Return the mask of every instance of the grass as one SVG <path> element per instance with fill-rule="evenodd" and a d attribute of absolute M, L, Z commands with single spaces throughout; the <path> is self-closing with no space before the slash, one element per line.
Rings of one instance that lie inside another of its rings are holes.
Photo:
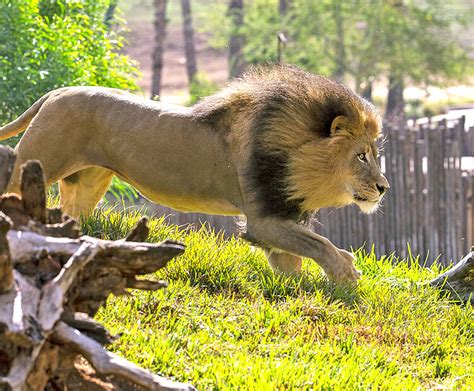
<path fill-rule="evenodd" d="M 303 390 L 308 389 L 339 390 L 394 389 L 401 390 L 424 389 L 474 389 L 473 311 L 471 306 L 459 304 L 423 283 L 441 272 L 437 266 L 427 269 L 390 258 L 357 252 L 357 265 L 364 273 L 358 288 L 344 289 L 335 287 L 325 281 L 318 266 L 313 262 L 306 260 L 303 273 L 299 277 L 286 278 L 272 274 L 261 251 L 253 249 L 240 240 L 227 240 L 204 228 L 197 232 L 164 224 L 164 219 L 152 219 L 150 241 L 155 242 L 169 237 L 186 243 L 187 251 L 151 278 L 169 280 L 169 288 L 156 292 L 133 291 L 130 297 L 110 297 L 107 307 L 100 310 L 96 317 L 113 333 L 122 335 L 109 349 L 155 372 L 173 379 L 190 382 L 202 390 Z M 85 233 L 111 239 L 123 238 L 140 217 L 140 212 L 121 213 L 105 208 L 83 223 Z"/>

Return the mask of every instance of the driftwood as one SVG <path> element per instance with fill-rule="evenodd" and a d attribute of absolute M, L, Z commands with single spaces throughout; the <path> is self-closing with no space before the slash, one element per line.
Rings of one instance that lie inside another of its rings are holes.
<path fill-rule="evenodd" d="M 116 378 L 121 389 L 178 390 L 192 390 L 193 386 L 170 381 L 147 371 L 105 350 L 103 346 L 117 339 L 92 318 L 109 294 L 127 294 L 127 288 L 156 290 L 166 286 L 166 282 L 137 279 L 139 275 L 151 273 L 165 266 L 168 261 L 185 250 L 182 244 L 168 240 L 158 244 L 141 243 L 148 237 L 147 221 L 143 218 L 125 240 L 108 241 L 80 235 L 76 222 L 56 209 L 46 209 L 45 186 L 40 162 L 30 161 L 24 165 L 22 173 L 21 196 L 12 194 L 0 195 L 0 390 L 78 389 L 78 376 L 84 383 L 80 383 L 80 389 L 90 389 L 86 379 L 81 378 L 75 364 L 80 356 L 85 358 L 95 370 L 95 376 L 113 385 Z M 4 192 L 10 178 L 15 157 L 10 149 L 0 147 L 0 194 Z M 76 381 L 71 385 L 72 377 Z"/>
<path fill-rule="evenodd" d="M 452 293 L 456 297 L 465 302 L 471 301 L 469 302 L 474 305 L 474 245 L 469 253 L 458 263 L 452 268 L 447 271 L 436 278 L 430 281 L 431 285 L 442 289 Z"/>

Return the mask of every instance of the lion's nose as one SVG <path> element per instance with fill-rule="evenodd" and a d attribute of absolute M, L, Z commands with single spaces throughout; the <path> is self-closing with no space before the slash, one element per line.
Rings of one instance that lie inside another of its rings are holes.
<path fill-rule="evenodd" d="M 388 181 L 385 177 L 384 175 L 380 175 L 376 183 L 376 187 L 379 192 L 380 196 L 384 195 L 389 188 L 390 190 L 390 186 Z"/>
<path fill-rule="evenodd" d="M 381 195 L 383 195 L 385 193 L 386 189 L 383 185 L 379 184 L 376 184 L 376 187 L 380 194 Z"/>

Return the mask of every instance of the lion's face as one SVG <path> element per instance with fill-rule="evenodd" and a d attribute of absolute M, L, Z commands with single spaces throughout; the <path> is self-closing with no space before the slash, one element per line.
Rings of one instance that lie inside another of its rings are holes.
<path fill-rule="evenodd" d="M 290 189 L 294 198 L 303 199 L 303 208 L 308 211 L 326 207 L 339 207 L 355 203 L 364 213 L 372 213 L 376 210 L 389 187 L 389 183 L 382 173 L 377 161 L 378 148 L 376 143 L 380 135 L 380 124 L 377 118 L 369 118 L 355 123 L 342 116 L 335 119 L 331 127 L 331 135 L 327 138 L 315 140 L 302 145 L 295 153 L 290 164 L 292 171 L 291 177 L 293 182 Z"/>
<path fill-rule="evenodd" d="M 353 203 L 357 204 L 362 211 L 366 213 L 373 213 L 378 207 L 383 196 L 389 187 L 389 183 L 382 173 L 377 161 L 378 150 L 374 141 L 362 141 L 354 144 L 347 158 L 348 168 L 350 174 L 347 179 L 347 192 L 351 197 Z"/>

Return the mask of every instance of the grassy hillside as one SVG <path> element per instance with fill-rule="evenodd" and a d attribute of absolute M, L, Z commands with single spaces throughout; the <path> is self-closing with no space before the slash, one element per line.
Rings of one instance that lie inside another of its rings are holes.
<path fill-rule="evenodd" d="M 318 265 L 306 260 L 301 277 L 285 278 L 275 276 L 268 267 L 261 251 L 253 249 L 240 240 L 223 241 L 220 236 L 205 230 L 193 232 L 166 225 L 160 220 L 152 220 L 150 241 L 159 241 L 165 238 L 177 239 L 188 245 L 185 254 L 174 260 L 155 278 L 170 281 L 168 289 L 156 292 L 133 292 L 130 297 L 110 298 L 107 308 L 98 312 L 97 319 L 121 338 L 111 346 L 112 350 L 153 371 L 178 380 L 191 382 L 201 390 L 243 389 L 248 390 L 333 389 L 474 389 L 473 311 L 470 306 L 459 305 L 422 283 L 440 272 L 437 268 L 425 269 L 401 261 L 395 264 L 388 258 L 377 259 L 371 254 L 357 253 L 357 265 L 365 274 L 356 289 L 338 289 L 325 282 Z M 123 237 L 139 218 L 137 213 L 122 214 L 103 210 L 83 224 L 85 233 L 112 239 Z"/>

